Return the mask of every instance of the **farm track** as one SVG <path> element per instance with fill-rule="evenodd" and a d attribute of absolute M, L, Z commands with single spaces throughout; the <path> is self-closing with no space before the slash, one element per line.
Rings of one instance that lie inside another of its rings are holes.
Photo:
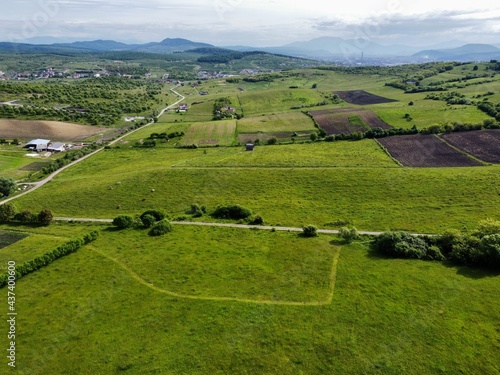
<path fill-rule="evenodd" d="M 302 232 L 304 228 L 292 227 L 269 226 L 261 225 L 251 225 L 241 224 L 225 223 L 203 222 L 173 221 L 170 224 L 177 225 L 204 226 L 238 228 L 242 229 L 265 230 L 269 230 L 293 232 Z M 71 222 L 85 222 L 108 223 L 112 223 L 113 219 L 87 218 L 77 218 L 59 217 L 55 217 L 54 221 Z M 380 235 L 385 232 L 367 231 L 358 231 L 358 234 L 376 236 Z M 317 232 L 324 234 L 338 234 L 340 230 L 318 229 Z M 432 235 L 434 234 L 412 233 L 418 236 Z"/>
<path fill-rule="evenodd" d="M 105 149 L 102 147 L 93 152 L 80 158 L 61 168 L 51 174 L 42 180 L 37 182 L 31 183 L 23 183 L 23 185 L 27 185 L 31 186 L 28 190 L 13 197 L 0 201 L 0 206 L 6 203 L 28 194 L 34 191 L 43 186 L 52 180 L 56 176 L 60 173 L 74 165 L 98 153 Z M 169 109 L 175 106 L 186 98 L 177 92 L 172 87 L 171 91 L 175 94 L 181 98 L 174 103 L 168 106 L 161 110 L 157 117 L 159 117 L 165 113 Z M 112 145 L 121 140 L 125 137 L 141 129 L 143 129 L 155 123 L 153 121 L 139 128 L 133 130 L 124 134 L 118 138 L 111 142 L 107 145 Z"/>

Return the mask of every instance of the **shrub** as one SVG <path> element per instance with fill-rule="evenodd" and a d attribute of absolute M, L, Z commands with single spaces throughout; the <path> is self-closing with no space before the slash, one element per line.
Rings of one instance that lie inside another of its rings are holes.
<path fill-rule="evenodd" d="M 374 245 L 375 249 L 383 253 L 393 257 L 404 258 L 415 258 L 420 259 L 426 256 L 428 247 L 427 243 L 421 238 L 405 232 L 386 232 L 375 238 Z"/>
<path fill-rule="evenodd" d="M 500 234 L 500 221 L 494 220 L 492 218 L 480 221 L 478 227 L 474 233 L 474 235 L 480 238 L 484 237 L 484 236 L 496 234 Z"/>
<path fill-rule="evenodd" d="M 144 226 L 144 227 L 149 228 L 153 226 L 156 221 L 155 217 L 151 215 L 147 214 L 141 216 L 141 221 Z"/>
<path fill-rule="evenodd" d="M 352 228 L 345 227 L 341 227 L 339 231 L 339 237 L 343 239 L 346 243 L 351 243 L 351 242 L 359 237 L 358 233 L 356 228 L 352 227 Z"/>
<path fill-rule="evenodd" d="M 8 196 L 16 191 L 16 184 L 14 180 L 14 179 L 6 177 L 0 177 L 0 196 Z"/>
<path fill-rule="evenodd" d="M 479 261 L 482 265 L 487 265 L 494 268 L 500 268 L 500 234 L 485 235 L 481 240 L 480 247 L 481 253 Z"/>
<path fill-rule="evenodd" d="M 141 219 L 142 220 L 144 216 L 149 215 L 154 217 L 156 221 L 159 221 L 164 219 L 165 218 L 165 214 L 161 211 L 157 210 L 148 210 L 143 213 L 142 213 L 140 217 Z"/>
<path fill-rule="evenodd" d="M 131 216 L 125 215 L 119 215 L 113 219 L 113 225 L 119 228 L 119 229 L 123 229 L 128 228 L 132 226 L 134 222 L 134 220 Z"/>
<path fill-rule="evenodd" d="M 26 209 L 21 212 L 17 213 L 14 217 L 14 220 L 24 223 L 29 223 L 36 222 L 38 218 L 37 219 L 37 215 L 33 214 L 31 211 Z"/>
<path fill-rule="evenodd" d="M 303 228 L 303 236 L 308 237 L 314 237 L 318 236 L 317 229 L 317 227 L 313 225 L 308 225 L 304 227 Z"/>
<path fill-rule="evenodd" d="M 202 213 L 206 212 L 206 208 L 204 206 L 202 207 L 201 207 L 197 204 L 192 204 L 190 208 L 187 213 L 193 215 L 193 217 L 200 217 L 204 214 Z M 205 209 L 205 211 L 204 212 L 204 207 Z"/>
<path fill-rule="evenodd" d="M 43 225 L 50 225 L 54 217 L 53 213 L 50 209 L 46 208 L 43 208 L 39 214 L 38 213 L 37 221 Z"/>
<path fill-rule="evenodd" d="M 264 219 L 259 215 L 255 215 L 253 219 L 250 223 L 252 225 L 263 225 L 264 223 Z"/>
<path fill-rule="evenodd" d="M 267 140 L 267 144 L 269 145 L 273 145 L 277 144 L 278 140 L 278 138 L 274 136 Z"/>
<path fill-rule="evenodd" d="M 0 223 L 3 222 L 7 222 L 13 219 L 17 212 L 17 210 L 15 206 L 11 203 L 6 203 L 0 206 Z"/>
<path fill-rule="evenodd" d="M 251 210 L 243 207 L 239 205 L 231 205 L 227 206 L 217 206 L 213 214 L 214 218 L 227 219 L 232 219 L 236 220 L 240 219 L 244 219 L 252 215 L 252 211 Z"/>
<path fill-rule="evenodd" d="M 173 229 L 172 224 L 168 221 L 164 219 L 154 224 L 149 233 L 149 235 L 154 236 L 160 236 L 172 231 Z"/>

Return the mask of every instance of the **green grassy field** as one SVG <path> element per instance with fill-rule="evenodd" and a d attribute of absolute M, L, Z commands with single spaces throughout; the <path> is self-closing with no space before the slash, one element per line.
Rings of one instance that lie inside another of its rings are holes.
<path fill-rule="evenodd" d="M 205 205 L 212 209 L 219 204 L 241 204 L 262 215 L 269 223 L 296 226 L 312 223 L 321 226 L 334 220 L 347 219 L 363 230 L 405 229 L 414 231 L 437 232 L 453 227 L 473 226 L 478 220 L 498 216 L 497 208 L 500 203 L 499 167 L 412 169 L 399 167 L 369 140 L 361 142 L 343 142 L 315 145 L 263 146 L 252 153 L 236 148 L 228 150 L 199 150 L 154 149 L 148 150 L 127 149 L 107 150 L 59 175 L 47 186 L 19 199 L 18 205 L 36 211 L 48 206 L 59 216 L 112 218 L 121 213 L 139 213 L 149 208 L 161 208 L 174 215 L 180 215 L 194 202 Z M 332 164 L 328 167 L 329 147 L 332 151 Z M 249 168 L 233 168 L 245 165 Z"/>
<path fill-rule="evenodd" d="M 181 142 L 181 145 L 189 145 L 196 144 L 199 146 L 229 146 L 235 143 L 236 121 L 234 120 L 229 120 L 227 121 L 221 121 L 205 123 L 198 123 L 190 125 L 186 133 Z"/>
<path fill-rule="evenodd" d="M 322 236 L 315 239 L 306 239 L 290 233 L 259 232 L 221 228 L 193 228 L 176 226 L 172 233 L 163 238 L 149 238 L 143 230 L 116 232 L 103 229 L 97 241 L 18 281 L 16 286 L 19 334 L 16 344 L 18 354 L 17 373 L 33 375 L 41 374 L 184 373 L 274 373 L 278 374 L 317 373 L 445 374 L 449 373 L 492 374 L 500 371 L 496 343 L 496 322 L 500 319 L 496 297 L 500 292 L 500 286 L 492 273 L 433 262 L 388 259 L 372 254 L 363 242 L 343 247 L 334 237 Z M 290 305 L 281 302 L 323 299 L 331 292 L 329 303 L 318 305 Z M 335 254 L 339 256 L 333 279 L 331 272 Z M 165 291 L 174 291 L 182 295 L 173 295 Z M 262 303 L 265 299 L 276 303 Z"/>
<path fill-rule="evenodd" d="M 54 223 L 47 227 L 0 224 L 0 230 L 24 233 L 29 236 L 0 250 L 0 271 L 6 270 L 8 260 L 20 264 L 99 227 L 101 235 L 95 242 L 17 281 L 17 373 L 22 374 L 337 374 L 500 374 L 498 335 L 500 285 L 497 273 L 439 262 L 386 259 L 370 251 L 368 238 L 347 245 L 329 234 L 307 239 L 294 232 L 174 225 L 174 231 L 163 237 L 148 237 L 146 229 L 119 230 L 103 224 Z M 282 132 L 287 143 L 294 131 L 307 134 L 315 129 L 310 119 L 291 106 L 312 105 L 331 98 L 333 91 L 363 90 L 399 101 L 365 106 L 394 127 L 426 127 L 439 122 L 482 122 L 488 116 L 472 106 L 448 106 L 442 101 L 424 100 L 426 93 L 412 94 L 384 85 L 416 72 L 397 67 L 370 73 L 315 70 L 287 71 L 271 82 L 206 80 L 196 89 L 210 92 L 202 97 L 189 84 L 179 88 L 190 107 L 187 113 L 168 112 L 154 124 L 127 136 L 122 142 L 66 170 L 43 187 L 14 201 L 17 210 L 51 208 L 56 216 L 113 218 L 120 214 L 137 215 L 151 208 L 165 210 L 172 219 L 184 217 L 192 203 L 206 206 L 210 214 L 218 204 L 240 204 L 263 217 L 266 225 L 299 227 L 310 224 L 336 230 L 335 221 L 349 222 L 361 231 L 399 229 L 422 233 L 441 233 L 450 228 L 472 230 L 482 218 L 500 219 L 500 165 L 466 168 L 402 168 L 374 140 L 296 143 L 257 147 L 250 153 L 242 146 L 226 148 L 246 133 L 254 138 Z M 244 111 L 243 119 L 211 122 L 214 99 L 229 96 L 239 112 L 239 95 Z M 185 131 L 184 137 L 149 148 L 133 147 L 152 133 Z M 423 84 L 461 77 L 471 72 L 474 64 L 468 64 L 423 80 Z M 468 95 L 500 90 L 495 82 L 456 89 Z M 0 174 L 14 176 L 22 165 L 15 160 L 0 159 Z M 317 109 L 361 107 L 344 103 L 323 105 Z M 174 147 L 194 143 L 221 147 L 182 149 Z M 217 221 L 207 214 L 195 220 Z M 499 93 L 487 98 L 498 101 Z"/>
<path fill-rule="evenodd" d="M 41 161 L 43 159 L 39 159 L 25 156 L 27 150 L 21 149 L 17 146 L 4 145 L 0 145 L 0 177 L 11 177 L 17 180 L 28 175 L 30 171 L 26 171 L 20 170 L 30 164 Z"/>
<path fill-rule="evenodd" d="M 287 132 L 291 134 L 295 132 L 307 131 L 311 132 L 317 130 L 309 117 L 300 112 L 289 112 L 289 113 L 251 117 L 249 117 L 238 120 L 238 133 L 248 133 L 252 134 L 261 132 L 264 133 L 268 133 Z"/>

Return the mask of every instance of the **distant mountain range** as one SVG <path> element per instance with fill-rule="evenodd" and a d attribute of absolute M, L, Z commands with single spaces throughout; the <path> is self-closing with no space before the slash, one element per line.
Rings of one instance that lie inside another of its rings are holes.
<path fill-rule="evenodd" d="M 353 61 L 374 61 L 386 59 L 397 59 L 401 62 L 446 61 L 488 61 L 492 59 L 500 59 L 500 45 L 478 44 L 468 44 L 458 41 L 453 41 L 443 44 L 424 47 L 417 47 L 399 44 L 387 45 L 364 39 L 345 39 L 334 37 L 322 37 L 307 41 L 296 42 L 281 46 L 272 47 L 231 46 L 223 48 L 227 50 L 240 51 L 260 51 L 297 57 L 331 60 L 336 61 L 348 60 Z M 180 38 L 167 38 L 159 42 L 154 42 L 143 44 L 129 44 L 108 40 L 82 41 L 67 43 L 37 44 L 0 42 L 0 51 L 49 53 L 82 52 L 130 51 L 163 54 L 188 51 L 195 49 L 205 49 L 218 48 L 211 44 L 195 42 Z M 36 38 L 37 41 L 50 40 L 56 40 L 54 37 Z"/>

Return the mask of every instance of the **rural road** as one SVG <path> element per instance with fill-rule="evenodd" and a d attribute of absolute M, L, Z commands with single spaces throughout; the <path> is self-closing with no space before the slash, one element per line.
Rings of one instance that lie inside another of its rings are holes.
<path fill-rule="evenodd" d="M 10 198 L 4 199 L 0 201 L 0 205 L 2 205 L 32 192 L 50 182 L 55 176 L 74 165 L 90 157 L 103 150 L 105 147 L 101 147 L 93 152 L 78 159 L 62 167 L 48 176 L 42 180 L 37 182 L 31 183 L 22 183 L 19 185 L 30 185 L 31 187 L 27 190 Z M 159 117 L 171 108 L 175 106 L 185 99 L 185 97 L 174 90 L 174 88 L 169 89 L 175 94 L 181 98 L 172 104 L 162 109 L 157 117 Z M 127 136 L 150 125 L 154 124 L 154 121 L 141 127 L 128 132 L 116 139 L 108 143 L 108 146 L 112 145 Z"/>
<path fill-rule="evenodd" d="M 223 223 L 201 222 L 175 221 L 171 221 L 171 224 L 176 225 L 204 226 L 217 227 L 225 227 L 245 229 L 255 229 L 270 230 L 283 231 L 302 232 L 304 228 L 290 227 L 269 226 L 261 225 L 249 225 L 241 224 Z M 112 223 L 112 219 L 83 218 L 81 218 L 53 217 L 55 221 L 76 222 L 87 222 L 108 223 Z M 319 229 L 316 232 L 326 234 L 338 234 L 339 230 Z M 374 236 L 382 234 L 382 232 L 358 231 L 358 234 L 363 235 L 374 235 Z"/>

